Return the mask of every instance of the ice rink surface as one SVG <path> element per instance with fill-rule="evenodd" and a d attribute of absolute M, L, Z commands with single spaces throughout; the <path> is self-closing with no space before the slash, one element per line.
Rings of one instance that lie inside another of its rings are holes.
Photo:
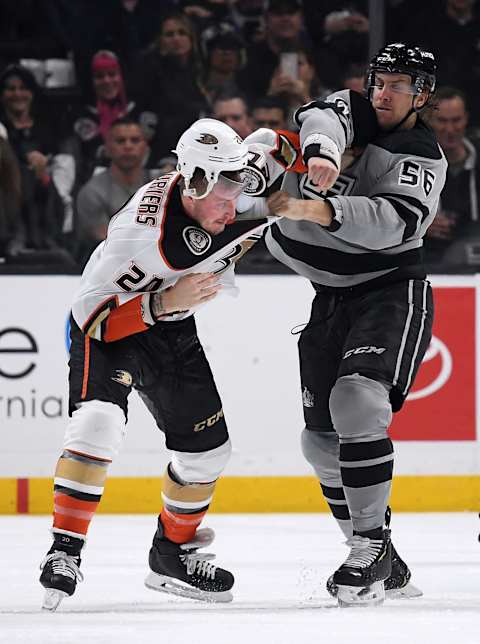
<path fill-rule="evenodd" d="M 217 562 L 235 573 L 234 600 L 231 604 L 209 604 L 169 596 L 146 589 L 143 585 L 148 550 L 155 524 L 155 518 L 141 515 L 99 515 L 93 521 L 82 565 L 85 578 L 74 597 L 64 601 L 55 614 L 40 612 L 42 589 L 38 582 L 39 563 L 50 544 L 49 517 L 14 516 L 0 517 L 0 643 L 83 644 L 351 644 L 480 644 L 480 544 L 477 540 L 480 522 L 474 513 L 453 514 L 396 514 L 392 523 L 393 542 L 413 571 L 413 581 L 425 591 L 421 599 L 387 601 L 382 607 L 366 609 L 339 609 L 323 588 L 326 579 L 348 552 L 332 519 L 327 515 L 211 515 L 204 524 L 216 530 L 216 540 L 209 550 L 217 553 Z"/>

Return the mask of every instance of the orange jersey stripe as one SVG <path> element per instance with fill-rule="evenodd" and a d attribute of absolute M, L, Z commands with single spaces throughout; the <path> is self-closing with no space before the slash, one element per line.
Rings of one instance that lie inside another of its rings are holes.
<path fill-rule="evenodd" d="M 162 220 L 160 226 L 160 236 L 158 242 L 158 246 L 159 252 L 163 260 L 168 268 L 172 270 L 178 270 L 171 266 L 166 257 L 163 251 L 162 245 L 164 234 L 164 223 L 166 218 L 168 214 L 168 206 L 170 202 L 173 191 L 177 185 L 181 177 L 179 173 L 177 180 L 173 181 L 168 195 L 165 200 L 165 203 L 163 207 L 163 215 Z"/>
<path fill-rule="evenodd" d="M 81 400 L 85 399 L 87 392 L 88 380 L 89 372 L 90 350 L 90 336 L 85 336 L 84 345 L 84 363 L 83 378 L 81 396 Z"/>

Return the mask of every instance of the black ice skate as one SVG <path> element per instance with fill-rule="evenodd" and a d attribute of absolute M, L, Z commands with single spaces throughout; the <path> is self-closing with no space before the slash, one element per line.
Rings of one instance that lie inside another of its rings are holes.
<path fill-rule="evenodd" d="M 145 579 L 145 585 L 150 589 L 205 601 L 216 602 L 230 602 L 233 598 L 231 591 L 234 581 L 234 577 L 230 572 L 209 563 L 216 556 L 209 553 L 197 553 L 197 548 L 208 547 L 214 540 L 214 531 L 208 528 L 197 530 L 194 540 L 184 544 L 177 544 L 163 537 L 163 528 L 159 520 L 159 526 L 153 540 L 149 555 L 149 564 L 151 571 Z"/>
<path fill-rule="evenodd" d="M 409 599 L 423 596 L 423 592 L 411 582 L 411 571 L 407 565 L 398 554 L 392 543 L 391 550 L 392 571 L 390 575 L 384 582 L 385 595 L 386 599 L 391 599 L 404 598 Z M 332 574 L 326 582 L 326 588 L 328 592 L 332 597 L 336 598 L 338 593 L 338 587 L 333 580 Z"/>
<path fill-rule="evenodd" d="M 75 591 L 77 583 L 83 581 L 83 576 L 79 568 L 81 563 L 80 552 L 84 544 L 83 540 L 56 533 L 54 543 L 40 565 L 41 572 L 40 582 L 46 589 L 42 606 L 42 610 L 55 611 L 65 597 L 73 595 Z"/>
<path fill-rule="evenodd" d="M 382 534 L 382 538 L 376 539 L 355 535 L 349 538 L 346 543 L 351 549 L 350 553 L 346 560 L 333 575 L 333 583 L 338 587 L 337 596 L 339 606 L 371 606 L 383 603 L 385 596 L 384 582 L 391 574 L 391 551 L 390 530 L 385 529 Z"/>

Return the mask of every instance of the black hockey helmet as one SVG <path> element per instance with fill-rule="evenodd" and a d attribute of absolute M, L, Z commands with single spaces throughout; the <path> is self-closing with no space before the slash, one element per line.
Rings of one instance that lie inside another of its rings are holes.
<path fill-rule="evenodd" d="M 419 94 L 426 89 L 430 94 L 434 92 L 436 81 L 436 70 L 437 68 L 434 56 L 432 53 L 417 46 L 409 46 L 403 43 L 392 43 L 380 49 L 370 62 L 367 77 L 367 91 L 369 98 L 375 81 L 375 73 L 401 73 L 410 75 L 416 94 Z"/>

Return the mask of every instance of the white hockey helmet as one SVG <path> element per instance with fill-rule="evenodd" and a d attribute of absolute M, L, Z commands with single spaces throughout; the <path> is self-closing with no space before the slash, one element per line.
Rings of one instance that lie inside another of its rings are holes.
<path fill-rule="evenodd" d="M 247 166 L 248 158 L 248 146 L 232 128 L 219 120 L 208 118 L 204 118 L 196 121 L 182 134 L 173 152 L 178 156 L 177 170 L 183 176 L 185 183 L 184 195 L 197 199 L 201 199 L 207 196 L 219 180 L 220 172 L 240 171 Z M 207 183 L 206 188 L 202 194 L 198 194 L 196 189 L 190 186 L 190 181 L 197 168 L 204 171 Z"/>

